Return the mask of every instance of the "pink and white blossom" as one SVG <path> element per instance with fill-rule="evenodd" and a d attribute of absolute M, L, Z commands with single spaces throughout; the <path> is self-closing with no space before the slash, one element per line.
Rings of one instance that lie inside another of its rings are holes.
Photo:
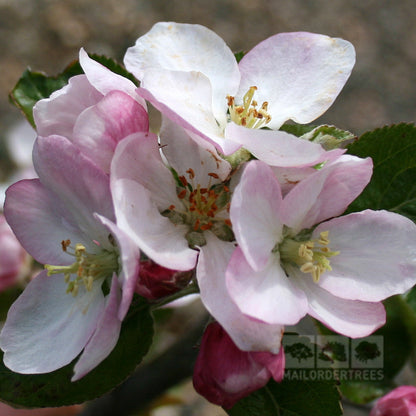
<path fill-rule="evenodd" d="M 209 29 L 199 25 L 159 22 L 148 33 L 138 39 L 135 45 L 127 50 L 124 61 L 126 66 L 142 83 L 137 92 L 175 122 L 187 129 L 194 140 L 205 140 L 215 145 L 221 153 L 229 155 L 243 146 L 257 158 L 275 166 L 304 166 L 313 165 L 327 159 L 329 154 L 343 152 L 338 149 L 327 152 L 318 144 L 299 139 L 279 129 L 286 120 L 290 119 L 300 123 L 309 123 L 326 111 L 336 98 L 349 76 L 355 61 L 354 47 L 347 41 L 311 33 L 301 32 L 277 34 L 261 42 L 245 55 L 239 64 L 230 49 L 221 38 Z M 260 129 L 267 126 L 268 130 Z"/>
<path fill-rule="evenodd" d="M 385 312 L 381 301 L 392 295 L 405 292 L 416 283 L 416 226 L 408 219 L 393 212 L 368 210 L 339 217 L 362 190 L 371 176 L 371 161 L 348 156 L 346 160 L 340 160 L 309 176 L 298 184 L 283 198 L 279 183 L 270 167 L 259 161 L 249 162 L 245 168 L 240 181 L 233 194 L 230 213 L 235 236 L 239 246 L 233 253 L 227 272 L 227 286 L 230 295 L 243 314 L 270 324 L 290 325 L 297 323 L 304 315 L 309 314 L 337 332 L 352 337 L 364 337 L 385 323 Z"/>
<path fill-rule="evenodd" d="M 206 329 L 202 338 L 199 353 L 194 366 L 193 384 L 197 392 L 213 403 L 230 409 L 237 401 L 266 385 L 271 378 L 278 382 L 283 379 L 285 362 L 283 347 L 277 355 L 267 352 L 249 352 L 241 351 L 218 323 L 211 323 Z"/>
<path fill-rule="evenodd" d="M 136 92 L 136 86 L 132 81 L 111 71 L 101 64 L 90 58 L 82 48 L 79 54 L 79 60 L 84 73 L 70 78 L 68 84 L 59 90 L 55 91 L 50 97 L 37 102 L 33 109 L 33 113 L 38 135 L 44 137 L 56 134 L 67 138 L 79 147 L 84 154 L 90 158 L 108 174 L 112 156 L 118 142 L 130 134 L 136 132 L 148 132 L 149 124 L 145 101 Z"/>
<path fill-rule="evenodd" d="M 46 265 L 47 269 L 35 277 L 11 307 L 0 335 L 0 346 L 4 352 L 4 363 L 15 372 L 33 374 L 53 371 L 68 364 L 80 355 L 74 369 L 73 380 L 78 380 L 105 359 L 117 343 L 121 324 L 130 305 L 136 283 L 140 253 L 136 247 L 122 231 L 116 227 L 108 176 L 86 157 L 66 138 L 58 136 L 38 137 L 34 149 L 34 165 L 40 179 L 24 180 L 11 186 L 6 193 L 5 216 L 23 247 L 39 262 Z M 108 286 L 109 294 L 104 296 L 102 285 Z"/>

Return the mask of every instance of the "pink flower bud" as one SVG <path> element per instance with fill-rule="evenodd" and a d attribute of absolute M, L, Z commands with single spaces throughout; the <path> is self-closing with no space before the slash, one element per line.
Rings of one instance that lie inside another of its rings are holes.
<path fill-rule="evenodd" d="M 282 347 L 277 355 L 267 352 L 252 352 L 240 351 L 222 327 L 217 323 L 211 323 L 206 329 L 201 341 L 201 347 L 194 368 L 193 383 L 196 391 L 211 402 L 229 409 L 239 400 L 266 385 L 272 376 L 277 382 L 283 380 L 285 359 Z"/>
<path fill-rule="evenodd" d="M 416 416 L 416 386 L 403 385 L 393 390 L 389 393 L 378 400 L 370 413 L 370 416 Z"/>
<path fill-rule="evenodd" d="M 136 286 L 136 293 L 148 299 L 153 300 L 172 294 L 186 287 L 192 277 L 193 271 L 179 271 L 166 268 L 161 266 L 149 259 L 140 262 L 139 280 Z"/>
<path fill-rule="evenodd" d="M 3 215 L 0 215 L 0 292 L 16 284 L 20 278 L 28 271 L 28 264 L 29 256 L 17 240 L 10 227 L 6 221 Z"/>

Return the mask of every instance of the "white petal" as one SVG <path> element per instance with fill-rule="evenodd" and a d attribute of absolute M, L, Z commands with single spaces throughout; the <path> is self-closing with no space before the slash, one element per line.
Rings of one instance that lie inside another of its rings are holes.
<path fill-rule="evenodd" d="M 283 131 L 277 131 L 256 129 L 252 129 L 237 125 L 234 123 L 229 123 L 226 128 L 225 133 L 226 139 L 242 146 L 248 150 L 258 159 L 272 166 L 287 167 L 300 167 L 314 165 L 331 158 L 334 153 L 342 154 L 346 150 L 338 149 L 329 152 L 325 151 L 321 145 L 299 138 Z"/>
<path fill-rule="evenodd" d="M 182 225 L 175 225 L 167 218 L 160 215 L 158 208 L 151 198 L 151 194 L 140 184 L 130 179 L 119 179 L 113 183 L 113 196 L 115 203 L 117 221 L 117 225 L 152 259 L 161 265 L 168 268 L 178 270 L 191 270 L 195 265 L 198 252 L 189 248 L 185 235 L 189 228 Z"/>
<path fill-rule="evenodd" d="M 280 128 L 284 121 L 291 119 L 302 124 L 311 122 L 327 110 L 331 105 L 348 79 L 355 62 L 355 52 L 353 46 L 345 40 L 306 32 L 294 32 L 277 34 L 263 41 L 245 55 L 239 64 L 242 77 L 238 97 L 242 97 L 252 85 L 258 88 L 254 98 L 260 105 L 266 100 L 269 104 L 268 110 L 272 118 L 269 127 L 276 129 Z"/>
<path fill-rule="evenodd" d="M 49 98 L 38 101 L 33 108 L 33 114 L 38 134 L 41 136 L 60 135 L 72 140 L 73 128 L 77 118 L 82 111 L 100 101 L 104 96 L 92 86 L 85 75 L 79 75 L 70 78 L 68 84 L 61 89 L 53 93 Z"/>
<path fill-rule="evenodd" d="M 138 133 L 125 138 L 117 147 L 112 161 L 111 174 L 112 188 L 114 188 L 114 183 L 120 179 L 131 179 L 139 183 L 151 192 L 153 200 L 161 210 L 167 209 L 171 204 L 176 205 L 180 204 L 176 194 L 176 184 L 172 174 L 163 162 L 160 154 L 157 136 L 151 133 Z"/>
<path fill-rule="evenodd" d="M 78 295 L 74 297 L 66 292 L 67 286 L 62 275 L 47 276 L 46 270 L 31 281 L 23 293 L 11 307 L 5 324 L 0 335 L 0 345 L 5 353 L 4 358 L 5 365 L 15 372 L 27 374 L 47 373 L 62 367 L 71 362 L 84 348 L 95 329 L 100 315 L 104 307 L 104 298 L 102 294 L 100 285 L 94 285 L 92 292 L 86 292 L 84 286 L 80 286 Z"/>
<path fill-rule="evenodd" d="M 208 232 L 206 234 L 207 244 L 201 248 L 197 268 L 197 277 L 202 300 L 205 306 L 214 317 L 224 328 L 239 348 L 245 351 L 269 351 L 275 354 L 279 352 L 283 331 L 283 327 L 279 325 L 268 324 L 249 317 L 241 313 L 241 312 L 229 296 L 225 281 L 225 271 L 234 248 L 233 244 L 219 240 L 215 236 Z"/>
<path fill-rule="evenodd" d="M 331 251 L 340 251 L 340 254 L 330 258 L 332 270 L 324 273 L 319 282 L 322 287 L 335 295 L 348 299 L 358 299 L 366 301 L 377 302 L 395 294 L 403 293 L 416 284 L 416 225 L 410 220 L 405 217 L 391 212 L 367 210 L 359 213 L 355 213 L 320 224 L 315 231 L 314 237 L 323 231 L 329 231 L 330 247 Z"/>
<path fill-rule="evenodd" d="M 331 329 L 339 333 L 352 338 L 356 338 L 368 336 L 384 324 L 386 319 L 384 305 L 380 302 L 364 302 L 356 300 L 352 300 L 342 299 L 331 294 L 313 282 L 312 278 L 300 276 L 298 272 L 298 284 L 302 287 L 308 297 L 309 307 L 309 314 L 323 323 Z"/>
<path fill-rule="evenodd" d="M 194 183 L 199 184 L 203 187 L 207 187 L 209 183 L 214 184 L 215 182 L 212 177 L 208 176 L 209 173 L 215 173 L 221 180 L 225 180 L 228 176 L 231 170 L 230 164 L 219 156 L 214 146 L 207 141 L 204 141 L 204 146 L 201 146 L 188 135 L 187 131 L 167 118 L 163 116 L 160 137 L 160 142 L 163 152 L 167 159 L 170 165 L 179 175 L 183 175 L 188 178 L 188 169 L 191 168 L 195 174 Z"/>
<path fill-rule="evenodd" d="M 227 287 L 230 295 L 233 300 L 242 312 L 246 315 L 270 324 L 293 325 L 297 323 L 307 312 L 307 303 L 305 295 L 291 280 L 285 273 L 280 264 L 279 258 L 275 255 L 271 255 L 268 263 L 264 269 L 255 272 L 246 261 L 240 249 L 237 247 L 232 256 L 226 274 Z"/>
<path fill-rule="evenodd" d="M 240 79 L 239 69 L 235 58 L 231 50 L 219 36 L 207 28 L 199 25 L 184 24 L 169 22 L 159 22 L 153 26 L 149 32 L 137 40 L 135 45 L 127 50 L 124 61 L 127 69 L 135 75 L 141 81 L 146 71 L 151 71 L 156 68 L 187 72 L 192 71 L 200 72 L 208 78 L 213 88 L 212 93 L 212 101 L 215 117 L 221 114 L 225 117 L 226 109 L 226 95 L 235 95 Z"/>
<path fill-rule="evenodd" d="M 121 326 L 121 322 L 118 317 L 118 310 L 121 296 L 118 284 L 117 276 L 113 275 L 111 289 L 109 294 L 106 299 L 106 305 L 97 323 L 96 329 L 77 362 L 74 368 L 74 375 L 70 381 L 77 381 L 93 369 L 105 359 L 113 349 L 117 343 Z"/>
<path fill-rule="evenodd" d="M 264 268 L 269 259 L 272 250 L 277 243 L 281 241 L 283 225 L 280 220 L 279 211 L 282 200 L 279 184 L 270 168 L 265 164 L 259 161 L 252 161 L 247 164 L 240 180 L 239 185 L 235 188 L 232 199 L 230 211 L 230 216 L 236 238 L 248 262 L 254 270 L 260 270 Z"/>
<path fill-rule="evenodd" d="M 127 78 L 113 72 L 109 69 L 95 60 L 90 58 L 82 47 L 79 52 L 79 62 L 90 83 L 100 92 L 105 95 L 112 91 L 117 90 L 124 92 L 133 98 L 146 109 L 146 103 L 141 97 L 136 94 L 136 86 L 132 81 Z"/>
<path fill-rule="evenodd" d="M 283 204 L 282 217 L 285 224 L 296 230 L 310 228 L 314 225 L 329 218 L 341 215 L 352 201 L 361 193 L 370 180 L 372 172 L 372 162 L 371 158 L 362 159 L 351 155 L 342 155 L 341 157 L 327 164 L 321 169 L 310 175 L 293 188 L 286 196 Z"/>

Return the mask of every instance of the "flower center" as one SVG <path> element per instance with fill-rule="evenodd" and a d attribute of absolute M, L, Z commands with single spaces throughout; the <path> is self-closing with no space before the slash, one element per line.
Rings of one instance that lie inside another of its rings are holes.
<path fill-rule="evenodd" d="M 194 181 L 195 175 L 193 169 L 187 169 L 189 180 L 184 176 L 177 177 L 177 195 L 183 205 L 178 207 L 172 205 L 166 210 L 161 213 L 166 216 L 175 224 L 185 224 L 189 226 L 189 231 L 186 236 L 188 242 L 191 247 L 205 245 L 206 241 L 203 235 L 204 231 L 210 230 L 219 238 L 226 241 L 232 241 L 234 238 L 231 228 L 231 221 L 229 220 L 230 198 L 230 190 L 225 184 L 221 183 L 211 185 L 211 180 L 220 179 L 216 173 L 208 173 L 210 178 L 208 187 L 203 187 Z"/>
<path fill-rule="evenodd" d="M 56 266 L 47 264 L 45 267 L 48 271 L 48 275 L 64 273 L 65 281 L 68 285 L 66 292 L 71 293 L 74 297 L 78 294 L 79 286 L 83 284 L 87 291 L 91 291 L 93 286 L 94 281 L 103 280 L 108 277 L 111 277 L 113 273 L 118 271 L 119 268 L 118 255 L 116 251 L 101 250 L 97 253 L 89 253 L 83 244 L 77 243 L 73 249 L 70 239 L 61 241 L 62 250 L 75 258 L 75 262 L 68 266 Z"/>
<path fill-rule="evenodd" d="M 297 241 L 291 238 L 286 238 L 281 244 L 277 246 L 276 251 L 280 251 L 281 260 L 283 264 L 286 263 L 297 265 L 303 273 L 310 273 L 315 283 L 319 282 L 320 277 L 326 270 L 331 271 L 330 258 L 339 254 L 339 251 L 331 251 L 329 247 L 330 241 L 328 237 L 329 235 L 329 231 L 320 232 L 319 238 L 306 241 Z"/>
<path fill-rule="evenodd" d="M 271 121 L 271 115 L 267 112 L 268 106 L 268 101 L 263 102 L 260 108 L 258 108 L 258 103 L 252 99 L 257 88 L 256 86 L 251 86 L 243 98 L 243 105 L 235 105 L 235 96 L 226 96 L 227 100 L 229 112 L 230 120 L 237 124 L 250 128 L 259 128 L 263 127 Z"/>

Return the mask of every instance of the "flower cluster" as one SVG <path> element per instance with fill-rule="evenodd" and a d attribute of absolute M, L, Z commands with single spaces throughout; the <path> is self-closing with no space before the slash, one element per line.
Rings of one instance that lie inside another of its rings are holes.
<path fill-rule="evenodd" d="M 280 345 L 285 325 L 293 325 L 309 314 L 336 332 L 353 338 L 369 335 L 386 322 L 382 299 L 409 290 L 416 282 L 416 226 L 410 220 L 393 212 L 368 210 L 343 216 L 348 206 L 371 180 L 372 160 L 347 155 L 343 140 L 314 140 L 314 134 L 297 137 L 283 128 L 289 119 L 298 124 L 309 124 L 329 108 L 349 77 L 355 61 L 354 47 L 347 41 L 305 32 L 277 34 L 259 43 L 239 61 L 218 35 L 199 25 L 158 23 L 126 52 L 124 64 L 140 83 L 140 87 L 94 60 L 82 49 L 79 58 L 84 74 L 72 77 L 67 85 L 36 104 L 33 111 L 38 136 L 34 146 L 33 159 L 38 178 L 20 181 L 8 188 L 4 210 L 8 222 L 24 248 L 45 267 L 13 305 L 0 336 L 6 366 L 19 373 L 44 373 L 58 369 L 78 357 L 73 380 L 78 380 L 105 359 L 117 343 L 121 323 L 129 309 L 134 292 L 153 300 L 196 283 L 204 306 L 217 322 L 203 338 L 194 381 L 197 390 L 214 402 L 230 407 L 235 401 L 267 383 L 270 377 L 281 381 L 285 359 Z M 163 114 L 159 134 L 150 132 L 146 100 Z M 226 369 L 217 363 L 218 352 L 228 357 Z"/>

